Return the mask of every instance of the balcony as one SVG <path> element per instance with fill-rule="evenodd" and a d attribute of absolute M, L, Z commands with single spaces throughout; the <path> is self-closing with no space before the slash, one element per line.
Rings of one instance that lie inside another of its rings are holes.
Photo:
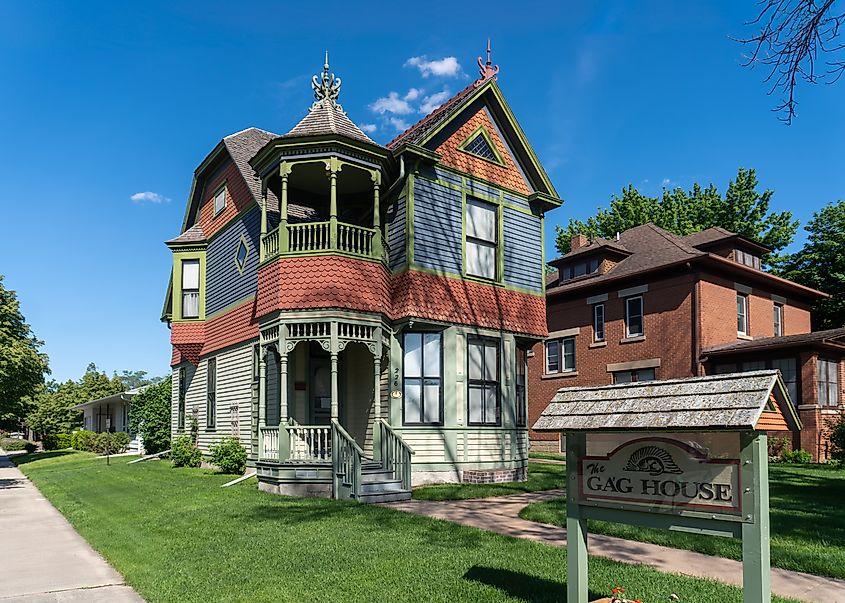
<path fill-rule="evenodd" d="M 371 259 L 383 259 L 386 255 L 384 248 L 385 244 L 377 228 L 371 228 L 330 220 L 331 221 L 283 224 L 261 237 L 262 253 L 262 261 L 266 262 L 282 255 L 306 255 L 330 253 L 334 252 Z"/>

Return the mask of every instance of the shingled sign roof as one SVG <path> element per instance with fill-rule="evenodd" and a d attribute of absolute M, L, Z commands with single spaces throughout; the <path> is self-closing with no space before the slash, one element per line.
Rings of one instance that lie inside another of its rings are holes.
<path fill-rule="evenodd" d="M 652 381 L 596 387 L 561 388 L 532 428 L 538 431 L 732 430 L 753 430 L 773 398 L 790 428 L 794 430 L 800 429 L 800 423 L 790 402 L 778 370 L 757 371 L 661 381 Z"/>

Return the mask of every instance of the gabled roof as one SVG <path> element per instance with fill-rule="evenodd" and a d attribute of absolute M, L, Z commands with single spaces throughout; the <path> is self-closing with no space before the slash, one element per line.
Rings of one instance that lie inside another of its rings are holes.
<path fill-rule="evenodd" d="M 253 127 L 251 127 L 223 138 L 222 142 L 229 153 L 232 159 L 248 186 L 253 197 L 258 203 L 261 199 L 261 182 L 248 162 L 255 154 L 259 150 L 271 140 L 279 136 L 273 133 Z"/>
<path fill-rule="evenodd" d="M 323 99 L 313 104 L 308 113 L 297 125 L 281 138 L 316 136 L 327 135 L 342 136 L 379 146 L 356 125 L 352 122 L 340 106 L 328 99 Z"/>
<path fill-rule="evenodd" d="M 800 429 L 800 423 L 790 402 L 778 370 L 757 371 L 661 381 L 652 381 L 596 387 L 564 388 L 559 390 L 533 427 L 537 431 L 570 431 L 697 430 L 752 430 L 757 426 L 762 414 L 773 398 L 791 430 Z"/>
<path fill-rule="evenodd" d="M 388 149 L 393 150 L 405 145 L 418 145 L 425 139 L 427 134 L 435 129 L 453 115 L 473 93 L 479 90 L 478 82 L 473 82 L 412 126 L 397 136 L 386 145 Z"/>
<path fill-rule="evenodd" d="M 828 330 L 775 337 L 768 337 L 735 342 L 711 347 L 703 350 L 703 354 L 712 356 L 732 353 L 736 352 L 773 350 L 790 347 L 808 347 L 821 345 L 840 348 L 845 355 L 845 328 L 837 328 Z"/>
<path fill-rule="evenodd" d="M 167 245 L 174 244 L 197 243 L 205 242 L 206 240 L 203 230 L 199 224 L 195 224 L 180 235 L 170 240 L 166 241 Z"/>
<path fill-rule="evenodd" d="M 556 265 L 562 263 L 570 259 L 586 253 L 602 250 L 608 250 L 618 255 L 626 256 L 632 253 L 619 241 L 597 237 L 591 241 L 588 245 L 583 246 L 571 251 L 565 255 L 549 262 Z"/>

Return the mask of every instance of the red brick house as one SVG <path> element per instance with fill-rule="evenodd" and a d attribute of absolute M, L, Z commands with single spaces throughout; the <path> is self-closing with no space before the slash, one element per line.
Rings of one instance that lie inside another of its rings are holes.
<path fill-rule="evenodd" d="M 845 329 L 810 333 L 810 305 L 825 294 L 762 271 L 760 256 L 769 250 L 741 236 L 716 227 L 681 238 L 650 223 L 620 233 L 615 240 L 597 239 L 590 242 L 582 234 L 573 238 L 571 253 L 550 262 L 557 270 L 547 282 L 547 316 L 549 335 L 545 342 L 534 347 L 529 362 L 529 424 L 533 424 L 559 388 L 656 379 L 666 379 L 767 368 L 779 368 L 803 425 L 802 433 L 794 435 L 793 444 L 810 452 L 815 460 L 827 460 L 829 453 L 828 433 L 831 423 L 845 413 Z M 556 435 L 530 432 L 533 449 L 558 450 Z"/>

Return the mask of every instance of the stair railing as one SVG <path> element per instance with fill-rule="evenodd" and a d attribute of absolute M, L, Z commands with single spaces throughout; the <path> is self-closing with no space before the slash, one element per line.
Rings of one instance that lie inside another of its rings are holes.
<path fill-rule="evenodd" d="M 361 492 L 362 472 L 362 458 L 364 454 L 362 449 L 340 424 L 336 419 L 332 419 L 331 427 L 332 441 L 333 486 L 334 499 L 357 499 Z"/>
<path fill-rule="evenodd" d="M 401 480 L 403 489 L 411 490 L 411 457 L 415 454 L 413 449 L 401 438 L 385 420 L 377 419 L 381 436 L 380 441 L 381 461 L 385 469 L 393 472 L 395 479 Z"/>

